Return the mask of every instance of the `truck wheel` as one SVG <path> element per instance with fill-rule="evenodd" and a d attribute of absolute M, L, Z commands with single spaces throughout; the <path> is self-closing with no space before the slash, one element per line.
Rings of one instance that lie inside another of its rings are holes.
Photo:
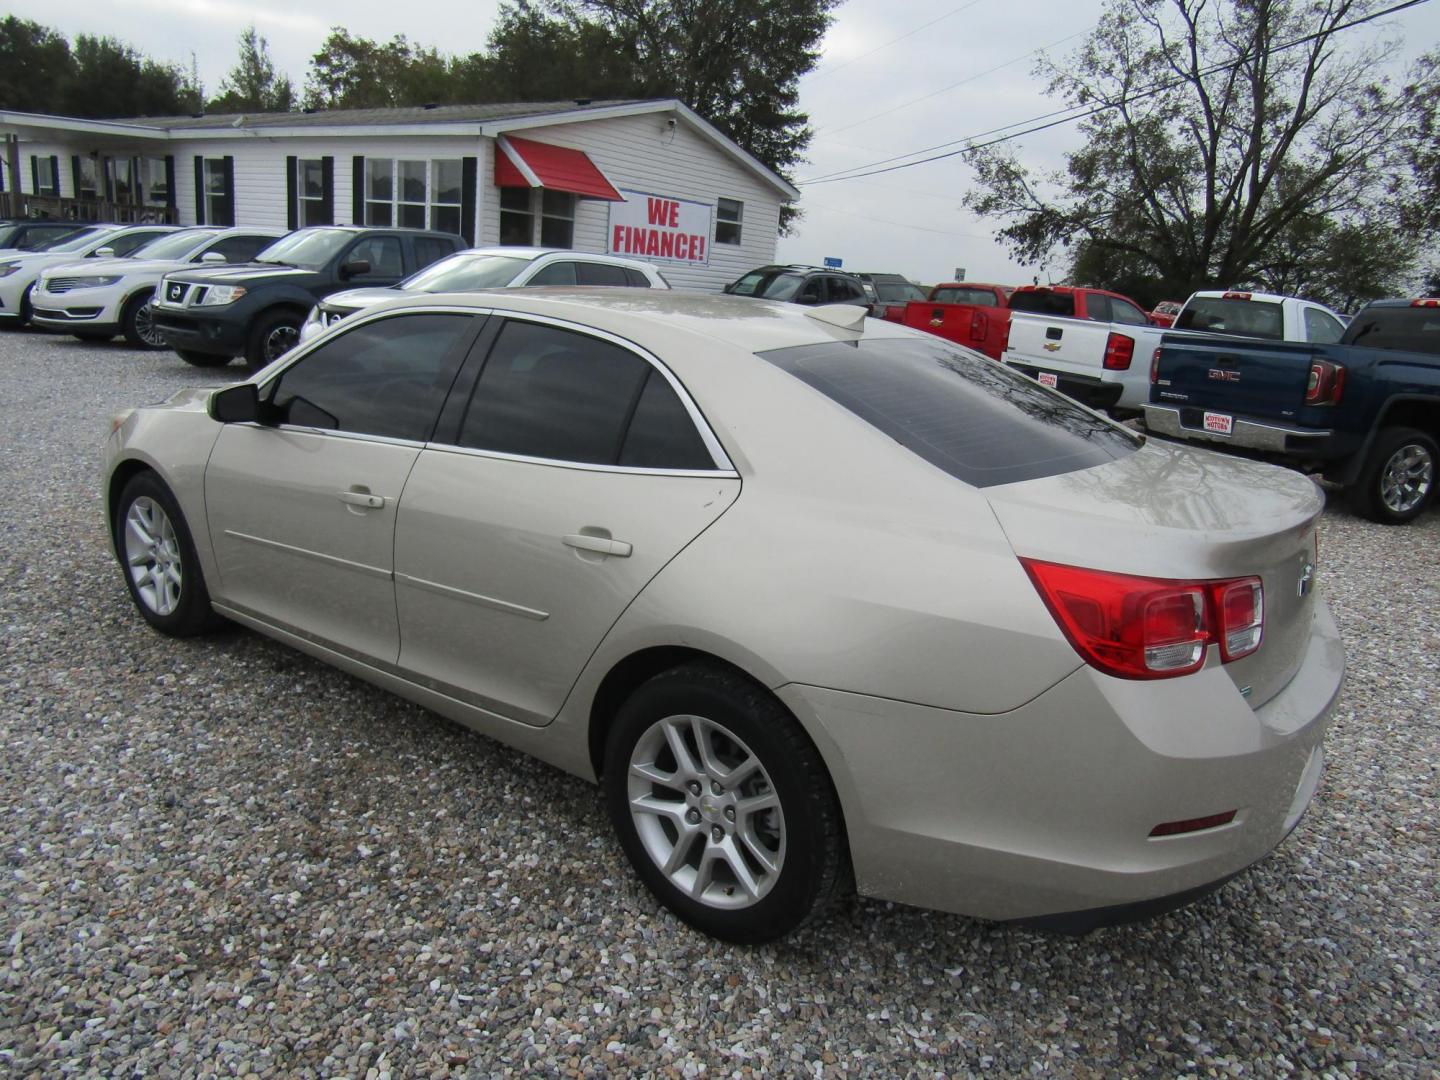
<path fill-rule="evenodd" d="M 126 342 L 134 348 L 147 349 L 162 349 L 167 347 L 168 343 L 155 323 L 150 301 L 153 294 L 152 290 L 141 292 L 128 300 L 121 315 L 121 328 Z"/>
<path fill-rule="evenodd" d="M 204 368 L 210 368 L 228 365 L 233 358 L 228 356 L 219 355 L 184 349 L 176 349 L 177 353 L 184 361 L 193 366 Z"/>
<path fill-rule="evenodd" d="M 245 358 L 248 366 L 252 371 L 265 367 L 299 343 L 303 316 L 288 310 L 278 310 L 262 316 L 251 332 Z"/>
<path fill-rule="evenodd" d="M 1411 522 L 1424 511 L 1434 495 L 1437 464 L 1440 460 L 1440 450 L 1434 438 L 1419 430 L 1407 428 L 1386 428 L 1379 432 L 1357 480 L 1349 492 L 1354 509 L 1360 515 L 1382 524 L 1397 525 Z"/>

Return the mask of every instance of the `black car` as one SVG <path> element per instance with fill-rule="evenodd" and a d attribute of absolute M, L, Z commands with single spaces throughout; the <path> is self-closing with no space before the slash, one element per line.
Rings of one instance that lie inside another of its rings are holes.
<path fill-rule="evenodd" d="M 866 289 L 867 297 L 871 302 L 871 314 L 878 318 L 896 318 L 891 309 L 902 309 L 907 302 L 925 300 L 927 296 L 925 291 L 899 274 L 858 272 L 854 275 L 860 279 Z"/>
<path fill-rule="evenodd" d="M 40 219 L 36 220 L 0 220 L 0 249 L 13 249 L 21 251 L 40 251 L 72 235 L 90 223 L 74 221 Z"/>
<path fill-rule="evenodd" d="M 252 369 L 268 364 L 296 344 L 307 313 L 317 300 L 335 291 L 359 286 L 391 286 L 415 271 L 466 246 L 464 238 L 450 233 L 351 226 L 324 226 L 297 230 L 263 250 L 252 263 L 241 266 L 176 272 L 162 279 L 154 301 L 154 324 L 185 361 L 200 367 L 222 366 L 239 354 Z"/>
<path fill-rule="evenodd" d="M 811 306 L 834 304 L 851 304 L 868 307 L 870 302 L 862 282 L 853 275 L 830 269 L 795 264 L 766 266 L 751 270 L 722 290 L 728 294 L 791 302 Z"/>

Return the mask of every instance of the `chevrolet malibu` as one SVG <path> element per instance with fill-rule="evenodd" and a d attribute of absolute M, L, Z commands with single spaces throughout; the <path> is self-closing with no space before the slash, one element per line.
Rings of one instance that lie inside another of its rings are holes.
<path fill-rule="evenodd" d="M 730 297 L 618 289 L 416 296 L 363 311 L 234 387 L 192 391 L 118 417 L 107 451 L 106 506 L 117 560 L 138 611 L 156 630 L 181 637 L 232 619 L 602 786 L 607 811 L 636 873 L 661 902 L 697 928 L 736 942 L 773 940 L 825 910 L 848 890 L 916 905 L 1078 931 L 1175 907 L 1264 858 L 1295 826 L 1321 781 L 1323 732 L 1343 683 L 1343 647 L 1316 585 L 1320 492 L 1307 478 L 1267 465 L 1151 442 L 974 352 L 840 307 L 815 309 Z"/>

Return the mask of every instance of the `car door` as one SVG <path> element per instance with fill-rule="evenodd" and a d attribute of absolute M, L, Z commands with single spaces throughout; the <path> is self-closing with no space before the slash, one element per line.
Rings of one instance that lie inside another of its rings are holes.
<path fill-rule="evenodd" d="M 207 519 L 226 605 L 347 653 L 394 664 L 400 649 L 392 577 L 395 516 L 405 481 L 432 429 L 474 329 L 475 316 L 450 312 L 407 313 L 357 323 L 289 364 L 260 389 L 269 422 L 225 425 L 204 473 Z"/>
<path fill-rule="evenodd" d="M 395 546 L 396 595 L 401 628 L 401 668 L 430 688 L 523 722 L 541 725 L 553 719 L 587 659 L 626 607 L 664 565 L 723 513 L 741 489 L 739 478 L 688 396 L 663 366 L 618 339 L 544 319 L 515 317 L 488 329 L 457 385 L 480 371 L 461 409 L 447 408 L 435 440 L 420 454 L 402 496 Z"/>

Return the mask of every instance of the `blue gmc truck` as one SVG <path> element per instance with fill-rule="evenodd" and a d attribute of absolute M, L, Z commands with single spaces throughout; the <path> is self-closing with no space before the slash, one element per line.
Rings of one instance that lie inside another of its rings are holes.
<path fill-rule="evenodd" d="M 1418 518 L 1434 496 L 1440 453 L 1440 299 L 1379 300 L 1361 310 L 1335 345 L 1166 333 L 1152 361 L 1150 397 L 1143 414 L 1147 430 L 1161 436 L 1238 449 L 1314 471 L 1343 486 L 1356 512 L 1379 523 L 1402 524 Z"/>

